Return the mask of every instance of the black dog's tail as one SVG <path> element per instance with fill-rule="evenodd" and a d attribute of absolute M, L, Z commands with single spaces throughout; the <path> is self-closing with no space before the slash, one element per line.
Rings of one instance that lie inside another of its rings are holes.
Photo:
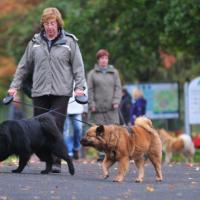
<path fill-rule="evenodd" d="M 49 113 L 44 113 L 46 114 L 40 115 L 38 118 L 39 123 L 40 121 L 41 128 L 42 128 L 44 132 L 47 137 L 52 139 L 55 140 L 56 140 L 62 136 L 56 124 L 54 117 Z"/>

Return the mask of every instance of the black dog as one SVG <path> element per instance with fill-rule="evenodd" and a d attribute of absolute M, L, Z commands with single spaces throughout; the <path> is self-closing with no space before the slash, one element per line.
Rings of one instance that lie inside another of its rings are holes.
<path fill-rule="evenodd" d="M 64 140 L 56 125 L 54 118 L 49 112 L 44 114 L 40 115 L 31 119 L 15 120 L 9 120 L 4 122 L 0 124 L 0 161 L 7 159 L 11 155 L 17 155 L 19 158 L 19 167 L 11 172 L 15 173 L 19 173 L 23 170 L 30 158 L 33 153 L 35 153 L 39 157 L 41 161 L 46 161 L 46 169 L 40 172 L 45 175 L 51 171 L 55 155 L 56 156 L 66 161 L 67 162 L 70 174 L 73 175 L 75 172 L 71 157 L 69 156 L 65 145 Z"/>

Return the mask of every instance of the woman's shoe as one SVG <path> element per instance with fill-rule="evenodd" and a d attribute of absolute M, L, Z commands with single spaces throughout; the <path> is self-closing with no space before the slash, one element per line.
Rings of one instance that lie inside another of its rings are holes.
<path fill-rule="evenodd" d="M 55 166 L 55 163 L 52 167 L 52 168 L 51 172 L 54 173 L 61 173 L 61 165 L 57 165 L 57 163 Z"/>
<path fill-rule="evenodd" d="M 73 158 L 76 160 L 78 160 L 80 156 L 79 155 L 79 151 L 78 150 L 74 150 L 73 153 Z"/>

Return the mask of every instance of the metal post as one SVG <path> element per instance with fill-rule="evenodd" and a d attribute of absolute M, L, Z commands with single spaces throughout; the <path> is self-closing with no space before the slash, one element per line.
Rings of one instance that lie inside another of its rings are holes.
<path fill-rule="evenodd" d="M 189 84 L 190 83 L 186 82 L 184 84 L 184 112 L 185 110 L 184 114 L 185 112 L 184 119 L 185 119 L 184 122 L 185 122 L 184 124 L 185 128 L 184 132 L 189 135 L 191 134 L 190 126 L 189 121 L 189 105 L 188 107 L 189 103 L 189 91 L 188 93 Z"/>

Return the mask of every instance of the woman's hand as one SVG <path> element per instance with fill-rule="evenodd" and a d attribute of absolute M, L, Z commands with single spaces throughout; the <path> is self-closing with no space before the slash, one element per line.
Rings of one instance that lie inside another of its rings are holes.
<path fill-rule="evenodd" d="M 77 89 L 74 91 L 74 95 L 77 96 L 83 96 L 84 95 L 84 91 L 81 89 Z"/>
<path fill-rule="evenodd" d="M 8 94 L 11 96 L 15 97 L 17 94 L 17 89 L 15 88 L 11 88 L 8 90 Z"/>
<path fill-rule="evenodd" d="M 113 104 L 113 108 L 116 109 L 118 109 L 119 105 L 120 104 Z"/>
<path fill-rule="evenodd" d="M 96 112 L 96 107 L 93 106 L 91 109 L 91 112 Z"/>

